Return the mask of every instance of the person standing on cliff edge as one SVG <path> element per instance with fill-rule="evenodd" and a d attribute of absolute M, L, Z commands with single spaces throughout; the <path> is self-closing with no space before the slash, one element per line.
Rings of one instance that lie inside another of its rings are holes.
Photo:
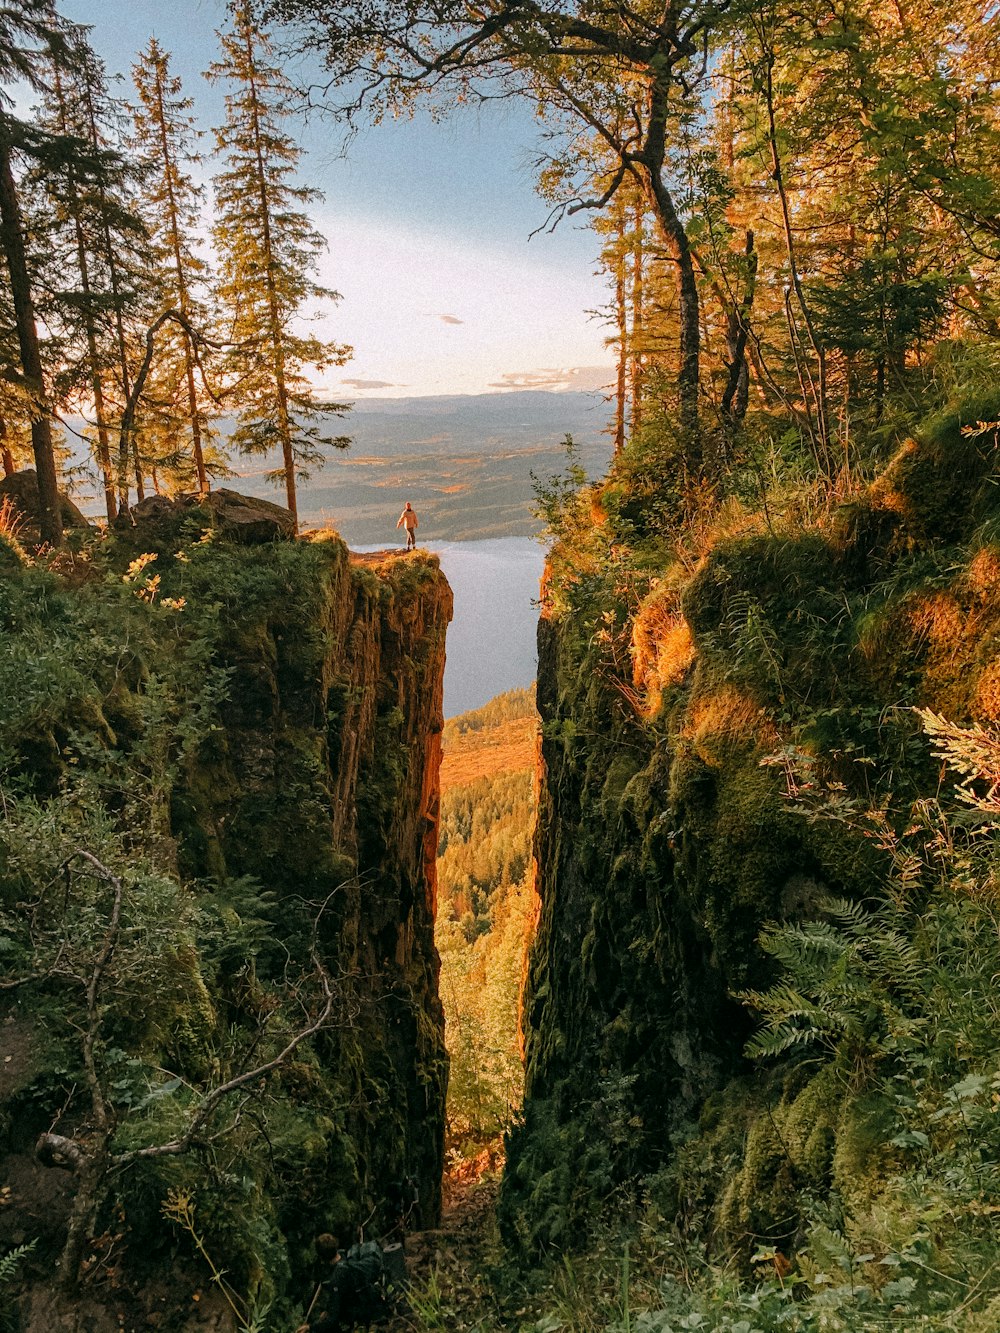
<path fill-rule="evenodd" d="M 415 549 L 415 534 L 418 523 L 417 515 L 408 500 L 396 524 L 397 529 L 401 527 L 405 528 L 407 537 L 406 546 L 407 551 Z"/>

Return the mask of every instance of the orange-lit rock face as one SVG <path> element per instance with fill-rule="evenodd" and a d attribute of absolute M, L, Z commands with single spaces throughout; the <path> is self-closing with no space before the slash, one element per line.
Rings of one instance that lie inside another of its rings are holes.
<path fill-rule="evenodd" d="M 191 875 L 250 876 L 279 896 L 284 926 L 292 936 L 323 903 L 322 935 L 336 975 L 352 979 L 354 1042 L 330 1040 L 327 1053 L 348 1086 L 364 1088 L 373 1077 L 381 1090 L 377 1100 L 349 1096 L 343 1125 L 354 1153 L 381 1182 L 414 1177 L 429 1222 L 439 1207 L 447 1068 L 433 934 L 445 632 L 452 613 L 452 594 L 434 556 L 353 560 L 338 539 L 286 548 L 285 561 L 301 558 L 306 570 L 285 593 L 277 580 L 274 599 L 236 609 L 232 624 L 220 626 L 219 661 L 232 675 L 219 720 L 221 741 L 202 758 L 190 789 L 176 803 L 185 818 L 178 831 L 182 861 Z M 245 557 L 267 569 L 271 554 L 263 547 Z M 337 1186 L 350 1196 L 350 1181 Z"/>

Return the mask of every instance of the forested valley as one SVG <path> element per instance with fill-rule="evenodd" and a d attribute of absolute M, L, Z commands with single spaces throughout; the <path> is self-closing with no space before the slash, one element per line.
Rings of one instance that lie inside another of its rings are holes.
<path fill-rule="evenodd" d="M 136 59 L 133 96 L 119 99 L 80 30 L 47 0 L 14 0 L 0 12 L 0 445 L 0 1327 L 14 1331 L 322 1328 L 320 1233 L 404 1245 L 410 1276 L 395 1305 L 339 1321 L 412 1330 L 629 1333 L 916 1330 L 988 1333 L 1000 1326 L 1000 917 L 996 872 L 1000 776 L 1000 13 L 984 0 L 480 0 L 234 0 L 210 71 L 227 89 L 211 207 L 196 183 L 197 128 L 167 53 L 154 43 Z M 306 101 L 346 133 L 409 114 L 441 121 L 497 99 L 522 99 L 536 114 L 540 226 L 590 226 L 606 285 L 611 419 L 607 475 L 590 481 L 571 437 L 563 471 L 533 482 L 549 548 L 539 607 L 537 687 L 445 723 L 441 687 L 452 595 L 432 554 L 351 554 L 334 532 L 298 533 L 296 478 L 346 439 L 315 378 L 350 349 L 311 337 L 302 317 L 325 300 L 292 114 Z M 68 500 L 59 422 L 81 417 L 107 521 L 90 525 Z M 276 459 L 284 507 L 235 495 L 216 433 L 222 414 L 236 419 L 228 447 Z"/>

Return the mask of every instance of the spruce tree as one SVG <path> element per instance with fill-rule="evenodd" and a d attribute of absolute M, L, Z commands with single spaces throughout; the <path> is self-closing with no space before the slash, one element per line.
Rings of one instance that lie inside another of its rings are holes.
<path fill-rule="evenodd" d="M 120 103 L 110 96 L 102 63 L 85 47 L 68 66 L 54 62 L 38 125 L 44 134 L 31 175 L 33 205 L 29 222 L 46 293 L 45 324 L 54 339 L 52 351 L 59 368 L 52 378 L 56 402 L 79 407 L 92 416 L 97 462 L 103 479 L 108 519 L 129 499 L 128 468 L 132 468 L 139 497 L 143 492 L 143 468 L 132 436 L 123 447 L 121 423 L 131 392 L 143 332 L 156 310 L 156 277 L 147 232 L 136 203 L 142 171 L 122 150 L 123 117 Z"/>
<path fill-rule="evenodd" d="M 0 8 L 0 253 L 4 262 L 17 350 L 16 361 L 7 368 L 30 403 L 32 449 L 38 483 L 40 536 L 42 541 L 56 547 L 62 542 L 62 523 L 51 422 L 51 406 L 36 313 L 35 277 L 29 256 L 21 195 L 15 165 L 36 153 L 44 137 L 11 112 L 12 97 L 5 89 L 18 81 L 37 89 L 42 86 L 41 69 L 45 55 L 64 62 L 70 62 L 78 34 L 56 14 L 49 0 L 14 0 Z M 5 456 L 5 467 L 13 460 Z"/>
<path fill-rule="evenodd" d="M 121 406 L 119 421 L 123 423 L 133 387 L 135 363 L 141 353 L 140 332 L 150 324 L 155 314 L 155 284 L 150 283 L 151 259 L 147 234 L 138 212 L 137 190 L 138 176 L 134 170 L 100 172 L 94 182 L 94 218 L 98 252 L 103 262 L 109 296 L 114 353 L 111 363 L 114 387 Z M 77 82 L 87 146 L 96 160 L 121 138 L 122 109 L 109 98 L 102 64 L 95 59 L 85 62 Z M 131 465 L 138 500 L 145 496 L 144 470 L 136 435 L 120 426 L 117 468 L 120 505 L 127 508 L 129 495 L 128 470 Z"/>
<path fill-rule="evenodd" d="M 343 365 L 351 349 L 296 331 L 305 301 L 339 297 L 315 281 L 317 258 L 326 245 L 304 210 L 318 195 L 295 182 L 301 151 L 286 129 L 292 110 L 292 89 L 274 61 L 268 36 L 257 28 L 251 0 L 232 0 L 230 29 L 220 34 L 223 56 L 210 70 L 208 77 L 228 83 L 226 123 L 215 132 L 225 166 L 215 179 L 217 221 L 213 231 L 222 273 L 218 296 L 231 321 L 229 365 L 237 423 L 232 442 L 244 453 L 259 454 L 279 447 L 282 463 L 270 476 L 284 483 L 288 505 L 297 526 L 296 480 L 306 466 L 322 462 L 322 446 L 346 447 L 348 438 L 322 436 L 316 419 L 321 412 L 342 414 L 346 405 L 316 402 L 304 371 Z"/>
<path fill-rule="evenodd" d="M 205 385 L 207 347 L 197 336 L 209 327 L 211 316 L 206 292 L 209 266 L 199 253 L 195 236 L 201 215 L 204 191 L 185 167 L 197 162 L 197 130 L 190 112 L 192 101 L 183 95 L 181 79 L 171 71 L 169 55 L 153 37 L 131 70 L 139 101 L 134 112 L 136 146 L 151 164 L 144 202 L 158 276 L 161 308 L 177 310 L 183 322 L 168 323 L 152 370 L 149 396 L 160 405 L 157 414 L 145 416 L 145 434 L 160 442 L 156 452 L 163 465 L 174 450 L 173 470 L 183 476 L 188 456 L 200 494 L 208 492 L 210 459 L 206 460 L 211 396 Z"/>
<path fill-rule="evenodd" d="M 97 463 L 102 478 L 108 519 L 112 521 L 117 511 L 112 433 L 127 393 L 131 339 L 126 337 L 125 318 L 140 311 L 145 299 L 143 275 L 149 272 L 149 257 L 145 229 L 133 206 L 135 170 L 117 147 L 110 146 L 114 129 L 102 129 L 100 119 L 113 121 L 115 107 L 107 92 L 103 66 L 86 48 L 69 67 L 54 61 L 38 124 L 49 135 L 30 174 L 35 202 L 30 222 L 48 297 L 44 315 L 61 365 L 54 379 L 55 400 L 75 405 L 84 397 L 92 410 Z"/>

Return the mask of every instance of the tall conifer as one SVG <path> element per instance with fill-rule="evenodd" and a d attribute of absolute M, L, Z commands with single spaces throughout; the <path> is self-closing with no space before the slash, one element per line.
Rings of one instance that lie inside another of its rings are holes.
<path fill-rule="evenodd" d="M 70 65 L 54 62 L 39 123 L 47 136 L 32 173 L 34 203 L 31 220 L 48 296 L 45 316 L 61 366 L 54 378 L 58 400 L 73 403 L 85 398 L 92 413 L 97 459 L 103 479 L 109 520 L 116 513 L 116 489 L 121 504 L 128 503 L 128 471 L 131 466 L 138 495 L 142 497 L 144 471 L 134 438 L 122 441 L 120 425 L 132 388 L 135 362 L 142 346 L 141 332 L 151 320 L 156 301 L 154 268 L 147 232 L 138 210 L 139 167 L 122 152 L 123 115 L 120 103 L 110 95 L 103 65 L 82 43 Z M 112 445 L 112 433 L 117 426 L 118 439 Z"/>
<path fill-rule="evenodd" d="M 38 483 L 40 537 L 54 547 L 62 543 L 62 524 L 51 423 L 51 408 L 36 314 L 35 283 L 28 252 L 22 203 L 14 164 L 37 150 L 40 136 L 11 112 L 11 95 L 0 89 L 0 252 L 5 266 L 17 349 L 17 364 L 10 368 L 30 402 L 32 447 Z M 50 0 L 16 0 L 0 8 L 0 86 L 23 80 L 36 89 L 41 86 L 39 54 L 67 61 L 70 53 L 70 28 L 55 12 Z"/>
<path fill-rule="evenodd" d="M 135 169 L 112 142 L 117 137 L 116 108 L 108 93 L 103 65 L 83 46 L 70 66 L 54 60 L 39 124 L 50 136 L 31 173 L 35 200 L 31 221 L 48 294 L 46 322 L 54 335 L 61 365 L 54 379 L 58 400 L 72 402 L 85 395 L 92 406 L 96 457 L 103 482 L 108 519 L 113 519 L 117 509 L 111 435 L 128 394 L 132 339 L 126 335 L 126 320 L 142 310 L 149 260 L 145 228 L 134 207 Z"/>
<path fill-rule="evenodd" d="M 161 307 L 178 311 L 184 321 L 167 324 L 151 375 L 151 394 L 160 406 L 157 415 L 146 417 L 146 433 L 160 439 L 159 456 L 165 458 L 184 432 L 190 449 L 175 448 L 175 455 L 187 453 L 201 494 L 209 490 L 209 460 L 205 456 L 209 431 L 207 395 L 204 385 L 206 347 L 195 338 L 209 326 L 210 316 L 206 293 L 209 266 L 199 253 L 195 236 L 201 215 L 204 191 L 185 167 L 198 161 L 197 139 L 200 135 L 190 114 L 192 99 L 183 96 L 181 79 L 171 71 L 169 55 L 153 37 L 131 70 L 139 100 L 134 112 L 137 147 L 151 164 L 144 203 L 158 271 Z M 180 457 L 175 457 L 174 470 L 184 470 Z"/>
<path fill-rule="evenodd" d="M 293 93 L 281 70 L 272 61 L 269 39 L 256 25 L 251 0 L 233 0 L 230 6 L 232 27 L 220 35 L 224 57 L 211 68 L 209 77 L 228 83 L 226 123 L 215 133 L 226 166 L 215 179 L 217 214 L 214 236 L 220 259 L 221 282 L 217 293 L 231 320 L 230 367 L 238 421 L 232 440 L 245 453 L 262 453 L 279 447 L 282 465 L 270 475 L 285 484 L 287 504 L 297 524 L 296 478 L 305 466 L 322 462 L 322 446 L 346 447 L 348 439 L 323 436 L 315 420 L 320 412 L 345 412 L 346 405 L 316 402 L 304 372 L 343 364 L 351 349 L 297 332 L 304 302 L 314 298 L 337 299 L 337 294 L 315 282 L 317 258 L 326 245 L 303 209 L 317 194 L 295 182 L 301 151 L 286 129 Z"/>

